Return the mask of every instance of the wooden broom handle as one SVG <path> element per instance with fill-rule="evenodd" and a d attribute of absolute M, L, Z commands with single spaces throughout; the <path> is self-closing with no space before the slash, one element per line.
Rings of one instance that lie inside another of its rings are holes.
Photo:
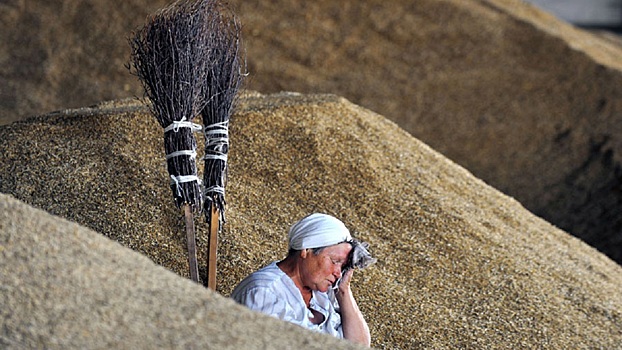
<path fill-rule="evenodd" d="M 208 241 L 208 252 L 207 275 L 207 287 L 215 291 L 216 289 L 216 275 L 217 253 L 217 243 L 220 221 L 220 215 L 219 211 L 214 203 L 212 203 L 211 208 L 211 214 L 210 229 Z"/>
<path fill-rule="evenodd" d="M 190 273 L 191 280 L 195 282 L 199 282 L 198 273 L 198 269 L 196 249 L 196 242 L 195 229 L 192 209 L 189 204 L 184 204 L 184 214 L 186 227 L 187 239 L 187 243 L 188 257 Z"/>

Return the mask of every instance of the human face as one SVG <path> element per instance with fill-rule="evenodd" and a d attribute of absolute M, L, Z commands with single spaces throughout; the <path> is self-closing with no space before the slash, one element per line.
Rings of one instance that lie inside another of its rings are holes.
<path fill-rule="evenodd" d="M 347 261 L 348 255 L 353 247 L 348 243 L 342 243 L 331 246 L 325 248 L 316 256 L 310 248 L 302 251 L 301 276 L 303 285 L 312 290 L 317 290 L 325 293 L 341 276 L 341 271 L 342 267 Z"/>

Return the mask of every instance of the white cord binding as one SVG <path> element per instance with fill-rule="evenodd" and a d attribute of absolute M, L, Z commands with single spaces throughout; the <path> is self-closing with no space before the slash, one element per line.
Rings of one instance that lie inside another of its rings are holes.
<path fill-rule="evenodd" d="M 224 122 L 215 123 L 205 127 L 204 133 L 206 138 L 206 147 L 214 147 L 214 150 L 221 152 L 224 152 L 225 148 L 229 143 L 228 121 L 222 121 Z M 220 135 L 217 137 L 213 137 L 213 135 Z"/>
<path fill-rule="evenodd" d="M 201 131 L 203 127 L 199 124 L 193 123 L 189 121 L 186 120 L 186 117 L 184 117 L 179 121 L 174 121 L 164 129 L 165 133 L 172 130 L 172 131 L 177 132 L 178 132 L 180 128 L 189 128 L 193 130 L 191 131 L 197 132 Z"/>
<path fill-rule="evenodd" d="M 219 160 L 226 163 L 228 159 L 228 155 L 225 153 L 229 144 L 229 134 L 228 130 L 229 122 L 228 120 L 206 126 L 204 132 L 206 140 L 206 153 L 203 158 L 205 160 Z M 225 193 L 225 188 L 220 186 L 213 186 L 205 189 L 205 193 L 218 194 L 224 197 Z M 208 148 L 211 152 L 207 152 Z"/>
<path fill-rule="evenodd" d="M 171 158 L 184 155 L 189 156 L 192 158 L 190 159 L 195 159 L 197 155 L 197 152 L 194 150 L 182 150 L 180 151 L 173 152 L 171 153 L 166 155 L 166 160 L 167 160 Z"/>
<path fill-rule="evenodd" d="M 199 178 L 195 175 L 184 175 L 178 176 L 170 175 L 171 180 L 170 184 L 176 186 L 177 193 L 180 198 L 182 195 L 180 185 L 182 183 L 191 182 L 195 181 L 200 184 L 201 184 L 201 182 Z"/>

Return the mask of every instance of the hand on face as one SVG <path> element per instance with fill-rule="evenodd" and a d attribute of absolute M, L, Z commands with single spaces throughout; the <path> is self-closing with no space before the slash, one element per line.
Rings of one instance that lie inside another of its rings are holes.
<path fill-rule="evenodd" d="M 349 243 L 343 243 L 328 247 L 321 251 L 318 255 L 314 255 L 310 249 L 305 255 L 304 260 L 305 271 L 304 278 L 304 284 L 309 288 L 313 290 L 318 290 L 324 292 L 333 287 L 334 283 L 341 277 L 341 269 L 346 262 L 350 251 L 352 248 Z M 349 287 L 352 271 L 347 274 L 347 286 Z"/>
<path fill-rule="evenodd" d="M 339 292 L 344 293 L 348 292 L 350 288 L 350 284 L 354 271 L 354 269 L 349 269 L 344 273 L 338 286 L 338 290 Z"/>

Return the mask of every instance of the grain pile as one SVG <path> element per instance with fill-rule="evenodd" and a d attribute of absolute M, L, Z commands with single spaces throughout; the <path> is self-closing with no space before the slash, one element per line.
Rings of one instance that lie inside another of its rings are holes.
<path fill-rule="evenodd" d="M 388 117 L 410 133 L 501 191 L 515 198 L 531 211 L 589 243 L 622 264 L 622 168 L 622 49 L 620 45 L 569 25 L 520 0 L 339 1 L 322 0 L 301 4 L 282 0 L 266 2 L 239 1 L 240 11 L 247 29 L 253 89 L 263 92 L 296 91 L 305 93 L 328 92 L 337 94 Z"/>
<path fill-rule="evenodd" d="M 0 265 L 0 281 L 2 285 L 0 319 L 3 326 L 0 332 L 0 348 L 7 349 L 235 349 L 335 348 L 354 349 L 358 347 L 330 337 L 322 337 L 299 328 L 250 311 L 219 295 L 156 265 L 148 259 L 86 228 L 26 205 L 5 194 L 0 195 L 0 257 L 4 263 Z"/>
<path fill-rule="evenodd" d="M 618 262 L 622 262 L 621 215 L 622 123 L 619 112 L 622 108 L 621 48 L 618 42 L 570 26 L 520 0 L 381 0 L 253 1 L 231 0 L 243 23 L 245 45 L 248 50 L 249 88 L 261 92 L 295 91 L 306 93 L 333 93 L 388 117 L 420 140 L 473 172 L 476 176 L 520 201 L 531 211 L 596 247 Z M 128 0 L 111 5 L 107 0 L 29 1 L 5 1 L 0 6 L 0 75 L 5 83 L 0 85 L 0 124 L 58 109 L 76 108 L 103 101 L 143 94 L 138 81 L 123 68 L 129 57 L 128 35 L 152 12 L 170 2 L 165 0 Z"/>
<path fill-rule="evenodd" d="M 622 343 L 622 269 L 604 255 L 525 210 L 519 203 L 492 188 L 379 115 L 333 95 L 304 95 L 289 93 L 266 95 L 247 93 L 232 120 L 227 219 L 224 231 L 220 238 L 217 291 L 225 297 L 246 274 L 285 254 L 287 227 L 308 212 L 321 211 L 340 217 L 360 239 L 368 241 L 379 262 L 371 269 L 355 274 L 355 295 L 370 325 L 374 347 L 387 349 L 432 348 L 616 348 Z M 86 226 L 138 252 L 183 277 L 187 272 L 182 218 L 169 199 L 167 176 L 162 160 L 161 133 L 144 106 L 133 100 L 120 100 L 80 109 L 57 112 L 0 128 L 0 139 L 7 140 L 0 148 L 0 190 L 31 205 Z M 197 222 L 200 262 L 205 263 L 206 225 Z"/>

